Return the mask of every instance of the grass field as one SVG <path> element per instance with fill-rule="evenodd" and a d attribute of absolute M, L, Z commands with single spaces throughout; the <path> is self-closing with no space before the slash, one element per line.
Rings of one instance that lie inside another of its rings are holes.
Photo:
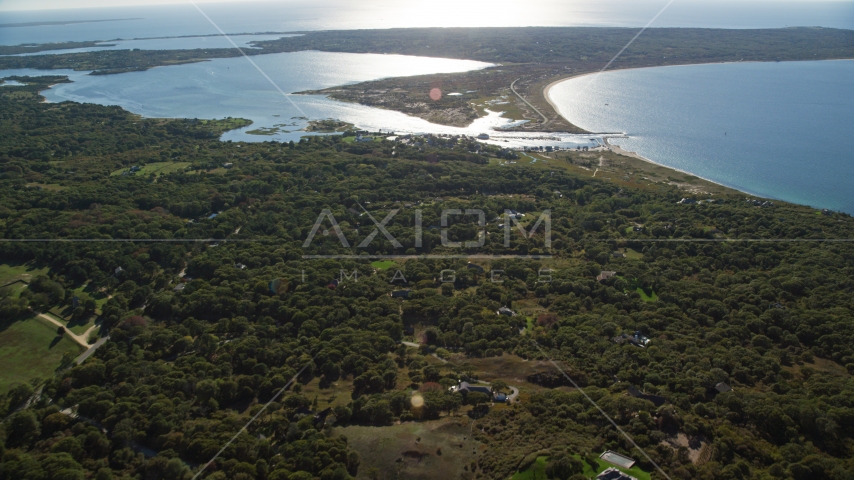
<path fill-rule="evenodd" d="M 549 458 L 545 456 L 539 456 L 532 465 L 525 470 L 517 473 L 513 475 L 512 480 L 546 480 L 547 478 L 545 471 L 545 467 Z M 578 455 L 573 456 L 582 462 L 584 466 L 583 475 L 589 478 L 593 478 L 603 471 L 614 466 L 597 458 L 599 465 L 595 470 Z M 636 466 L 631 469 L 616 468 L 640 480 L 650 480 L 650 475 Z"/>
<path fill-rule="evenodd" d="M 413 479 L 457 479 L 463 477 L 469 467 L 482 453 L 483 446 L 471 438 L 471 421 L 465 417 L 449 417 L 441 420 L 426 422 L 408 422 L 397 425 L 382 427 L 350 426 L 334 429 L 334 434 L 347 436 L 348 445 L 359 453 L 361 461 L 357 479 L 375 478 L 391 480 L 400 478 Z"/>
<path fill-rule="evenodd" d="M 317 397 L 317 406 L 315 410 L 319 411 L 330 407 L 345 406 L 352 400 L 351 394 L 353 389 L 353 384 L 352 379 L 348 379 L 344 380 L 340 379 L 328 388 L 321 389 L 319 385 L 319 378 L 315 378 L 310 382 L 302 387 L 302 394 L 307 398 L 313 400 Z"/>
<path fill-rule="evenodd" d="M 379 270 L 386 270 L 397 264 L 393 261 L 389 260 L 383 260 L 381 261 L 376 261 L 371 263 L 371 266 Z"/>
<path fill-rule="evenodd" d="M 50 309 L 47 313 L 51 315 L 60 322 L 64 323 L 66 328 L 77 335 L 81 335 L 94 325 L 97 319 L 97 315 L 90 315 L 89 317 L 72 321 L 71 316 L 72 311 L 70 306 L 57 306 Z"/>
<path fill-rule="evenodd" d="M 643 254 L 634 250 L 630 248 L 627 248 L 625 254 L 626 254 L 626 258 L 632 260 L 642 260 L 643 258 Z"/>
<path fill-rule="evenodd" d="M 34 317 L 21 321 L 4 324 L 0 329 L 0 363 L 3 367 L 0 371 L 0 392 L 6 392 L 11 384 L 27 382 L 34 378 L 49 378 L 60 364 L 64 352 L 70 352 L 76 355 L 82 350 L 76 343 L 65 337 L 56 342 L 56 327 L 46 321 Z"/>
<path fill-rule="evenodd" d="M 450 363 L 465 366 L 471 367 L 473 373 L 479 380 L 490 382 L 500 379 L 520 389 L 520 398 L 521 402 L 532 393 L 542 391 L 547 388 L 528 382 L 527 377 L 537 373 L 554 371 L 554 367 L 547 361 L 532 360 L 528 361 L 515 355 L 505 354 L 497 357 L 477 358 L 467 358 L 456 355 L 450 357 Z"/>
<path fill-rule="evenodd" d="M 45 267 L 38 267 L 31 263 L 24 264 L 0 264 L 0 287 L 16 281 L 22 281 L 28 283 L 37 276 L 47 274 L 49 268 Z"/>
<path fill-rule="evenodd" d="M 523 471 L 517 473 L 513 475 L 512 480 L 543 480 L 547 479 L 545 468 L 548 457 L 540 455 L 530 467 Z"/>
<path fill-rule="evenodd" d="M 638 287 L 636 291 L 640 296 L 642 300 L 646 302 L 650 302 L 657 301 L 658 298 L 656 293 L 653 290 L 651 295 L 646 295 L 642 288 Z"/>
<path fill-rule="evenodd" d="M 102 306 L 107 302 L 109 298 L 106 293 L 95 291 L 90 287 L 89 281 L 83 285 L 73 290 L 73 295 L 79 295 L 82 293 L 89 295 L 95 302 L 96 306 L 95 313 L 100 315 Z"/>
<path fill-rule="evenodd" d="M 27 288 L 27 284 L 22 281 L 17 281 L 0 288 L 0 295 L 4 295 L 9 294 L 13 298 L 19 298 L 22 292 Z"/>

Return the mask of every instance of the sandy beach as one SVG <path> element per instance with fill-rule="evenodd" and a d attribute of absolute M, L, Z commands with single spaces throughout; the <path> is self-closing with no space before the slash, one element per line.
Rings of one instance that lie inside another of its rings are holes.
<path fill-rule="evenodd" d="M 600 72 L 590 72 L 586 73 L 565 77 L 550 83 L 544 87 L 542 93 L 544 98 L 555 112 L 562 117 L 567 121 L 571 123 L 569 119 L 562 115 L 556 105 L 549 96 L 549 92 L 552 87 L 560 83 L 573 79 L 580 78 L 586 76 L 593 75 Z"/>
<path fill-rule="evenodd" d="M 609 142 L 609 138 L 626 138 L 626 134 L 620 135 L 610 135 L 606 133 L 592 133 L 601 137 L 605 147 L 615 153 L 621 155 L 633 158 L 664 168 L 685 174 L 695 176 L 711 183 L 730 189 L 737 190 L 731 186 L 697 175 L 697 174 L 662 164 L 641 155 L 636 152 L 629 151 L 624 149 L 618 145 L 614 145 Z M 555 112 L 569 122 L 572 123 L 570 119 L 564 117 L 550 97 L 549 92 L 552 87 L 562 82 L 586 76 L 595 75 L 603 72 L 589 72 L 563 78 L 550 83 L 543 88 L 543 96 Z M 721 63 L 741 63 L 739 62 L 718 62 Z M 642 68 L 662 68 L 660 67 L 639 67 Z M 749 192 L 741 191 L 749 195 L 754 195 Z M 690 64 L 693 65 L 708 65 L 706 64 Z M 685 66 L 683 65 L 673 65 L 676 66 Z"/>

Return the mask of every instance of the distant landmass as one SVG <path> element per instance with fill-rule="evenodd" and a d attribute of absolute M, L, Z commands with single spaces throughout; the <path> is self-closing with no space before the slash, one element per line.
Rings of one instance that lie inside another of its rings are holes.
<path fill-rule="evenodd" d="M 36 22 L 14 23 L 0 24 L 0 28 L 27 27 L 42 26 L 66 25 L 88 23 L 95 23 L 119 21 L 142 20 L 143 18 L 140 17 L 136 18 L 112 19 L 88 20 L 64 21 Z"/>

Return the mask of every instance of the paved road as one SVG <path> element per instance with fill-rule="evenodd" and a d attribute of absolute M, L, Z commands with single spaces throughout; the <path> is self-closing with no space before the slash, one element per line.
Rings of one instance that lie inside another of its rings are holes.
<path fill-rule="evenodd" d="M 81 364 L 109 339 L 109 336 L 104 336 L 97 341 L 93 344 L 85 351 L 78 356 L 75 360 L 75 364 Z"/>
<path fill-rule="evenodd" d="M 544 125 L 548 123 L 548 118 L 529 102 L 518 93 L 514 88 L 515 84 L 519 79 L 517 79 L 512 82 L 510 87 L 512 92 L 526 104 L 531 108 L 538 114 L 543 118 L 543 123 Z"/>

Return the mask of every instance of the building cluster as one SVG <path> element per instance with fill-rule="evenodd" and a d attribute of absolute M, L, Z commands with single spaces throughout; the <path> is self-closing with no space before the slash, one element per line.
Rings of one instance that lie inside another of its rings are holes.
<path fill-rule="evenodd" d="M 394 137 L 388 137 L 388 139 L 404 144 L 408 144 L 416 147 L 425 146 L 449 145 L 454 146 L 462 141 L 473 140 L 476 138 L 465 135 L 435 134 L 407 134 Z"/>
<path fill-rule="evenodd" d="M 698 200 L 691 198 L 683 198 L 676 204 L 689 205 L 707 203 L 713 204 L 718 202 L 714 199 Z M 766 206 L 765 204 L 761 206 Z M 764 202 L 767 203 L 771 202 Z"/>
<path fill-rule="evenodd" d="M 763 201 L 759 199 L 747 199 L 746 201 L 752 205 L 766 208 L 774 205 L 773 202 L 769 201 Z"/>
<path fill-rule="evenodd" d="M 127 176 L 132 175 L 140 171 L 141 167 L 137 165 L 133 165 L 135 166 L 132 166 L 127 170 L 121 173 L 122 176 Z"/>

